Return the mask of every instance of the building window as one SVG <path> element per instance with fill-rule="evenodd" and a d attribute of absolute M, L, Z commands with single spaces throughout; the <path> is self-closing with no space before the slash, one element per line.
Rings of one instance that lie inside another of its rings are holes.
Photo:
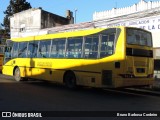
<path fill-rule="evenodd" d="M 25 26 L 25 24 L 21 24 L 20 27 L 20 32 L 25 32 L 26 31 Z"/>
<path fill-rule="evenodd" d="M 20 32 L 24 32 L 25 30 L 25 28 L 20 28 Z"/>

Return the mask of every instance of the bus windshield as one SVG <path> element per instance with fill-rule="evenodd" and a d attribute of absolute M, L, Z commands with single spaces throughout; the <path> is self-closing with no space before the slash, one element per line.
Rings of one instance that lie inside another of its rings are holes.
<path fill-rule="evenodd" d="M 128 28 L 127 31 L 127 43 L 129 44 L 138 45 L 151 47 L 152 45 L 152 38 L 151 33 L 143 30 L 139 29 Z"/>

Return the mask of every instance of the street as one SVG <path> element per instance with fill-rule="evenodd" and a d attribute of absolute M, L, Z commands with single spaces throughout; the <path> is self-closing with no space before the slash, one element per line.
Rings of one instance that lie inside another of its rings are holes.
<path fill-rule="evenodd" d="M 3 75 L 0 75 L 0 107 L 1 111 L 160 111 L 160 97 L 156 96 L 149 96 L 145 95 L 124 93 L 114 91 L 102 90 L 90 88 L 81 88 L 77 90 L 69 90 L 62 85 L 60 85 L 53 83 L 49 83 L 41 81 L 30 81 L 18 82 L 14 81 L 12 77 L 7 77 Z"/>
<path fill-rule="evenodd" d="M 46 111 L 57 111 L 61 110 L 74 111 L 74 110 L 81 111 L 85 111 L 89 110 L 94 111 L 133 111 L 137 110 L 144 111 L 160 111 L 160 98 L 155 96 L 145 96 L 121 93 L 112 91 L 102 90 L 98 90 L 89 88 L 85 88 L 79 89 L 75 91 L 73 90 L 69 90 L 63 86 L 62 85 L 58 85 L 54 83 L 49 83 L 41 81 L 31 81 L 17 82 L 12 79 L 13 78 L 8 79 L 3 76 L 3 80 L 1 77 L 0 80 L 0 106 L 1 110 L 17 110 L 21 111 L 25 110 Z"/>

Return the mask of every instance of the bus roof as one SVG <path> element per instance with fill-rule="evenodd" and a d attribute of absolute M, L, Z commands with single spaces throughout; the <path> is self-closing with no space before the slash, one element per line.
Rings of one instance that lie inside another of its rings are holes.
<path fill-rule="evenodd" d="M 66 32 L 60 32 L 49 34 L 34 36 L 25 37 L 13 38 L 11 40 L 16 42 L 31 41 L 35 40 L 54 39 L 63 38 L 76 37 L 85 36 L 97 33 L 102 31 L 106 29 L 113 28 L 123 28 L 127 26 L 116 26 L 116 27 L 100 28 L 95 28 L 83 30 L 68 31 Z M 129 28 L 133 28 L 140 29 L 142 28 L 130 27 L 126 27 Z M 143 30 L 147 32 L 149 32 L 149 31 L 142 29 Z"/>
<path fill-rule="evenodd" d="M 42 35 L 36 36 L 24 37 L 16 38 L 12 38 L 11 40 L 16 42 L 25 41 L 37 40 L 52 39 L 61 38 L 76 37 L 84 36 L 89 35 L 100 32 L 108 28 L 92 28 L 94 29 L 80 30 L 75 31 L 63 32 L 59 32 L 51 34 Z"/>

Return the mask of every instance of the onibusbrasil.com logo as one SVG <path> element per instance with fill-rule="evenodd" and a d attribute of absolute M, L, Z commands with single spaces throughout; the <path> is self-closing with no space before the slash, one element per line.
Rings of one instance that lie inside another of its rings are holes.
<path fill-rule="evenodd" d="M 31 112 L 2 112 L 2 116 L 0 117 L 6 117 L 4 118 L 9 117 L 7 118 L 14 117 L 14 118 L 17 117 L 23 117 L 27 118 L 28 116 L 28 118 L 35 117 L 42 117 L 42 114 L 41 113 Z"/>

